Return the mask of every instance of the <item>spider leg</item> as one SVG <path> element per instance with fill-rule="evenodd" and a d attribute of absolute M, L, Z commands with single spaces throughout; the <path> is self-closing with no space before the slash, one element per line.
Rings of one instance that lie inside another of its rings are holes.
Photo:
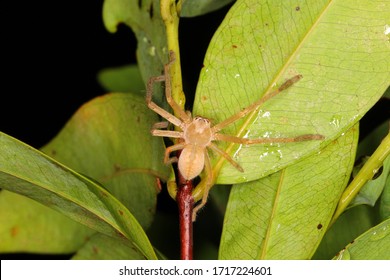
<path fill-rule="evenodd" d="M 179 159 L 176 157 L 169 158 L 171 152 L 181 150 L 185 147 L 185 143 L 183 142 L 181 143 L 179 143 L 172 146 L 167 147 L 165 151 L 164 158 L 164 162 L 165 164 L 169 164 L 177 161 Z"/>
<path fill-rule="evenodd" d="M 236 143 L 241 144 L 251 144 L 272 143 L 285 143 L 298 142 L 316 140 L 321 140 L 325 138 L 323 135 L 317 134 L 306 134 L 293 137 L 279 138 L 266 138 L 250 139 L 237 137 L 235 136 L 227 135 L 216 133 L 214 136 L 215 140 L 217 140 Z"/>
<path fill-rule="evenodd" d="M 244 172 L 243 168 L 235 161 L 231 158 L 229 154 L 228 154 L 213 143 L 210 143 L 208 147 L 210 148 L 217 153 L 222 156 L 238 170 L 241 172 Z"/>
<path fill-rule="evenodd" d="M 155 103 L 152 101 L 153 85 L 156 82 L 160 82 L 165 80 L 165 76 L 160 76 L 156 77 L 151 77 L 148 82 L 147 85 L 146 101 L 149 108 L 158 114 L 162 117 L 166 119 L 173 124 L 179 127 L 182 127 L 183 125 L 182 121 L 173 115 L 166 111 L 160 107 Z"/>
<path fill-rule="evenodd" d="M 213 177 L 212 169 L 210 159 L 206 149 L 205 152 L 205 170 L 207 178 L 206 180 L 207 180 L 205 185 L 204 190 L 201 201 L 193 210 L 192 219 L 193 223 L 196 219 L 197 213 L 207 202 L 208 195 L 211 188 L 212 187 Z"/>
<path fill-rule="evenodd" d="M 153 136 L 167 137 L 174 138 L 183 138 L 183 132 L 177 131 L 164 130 L 152 129 L 151 132 Z"/>
<path fill-rule="evenodd" d="M 284 90 L 288 88 L 301 79 L 303 77 L 300 75 L 296 75 L 285 82 L 277 89 L 265 95 L 259 100 L 255 102 L 241 111 L 237 113 L 218 124 L 211 128 L 213 132 L 217 132 L 219 131 L 225 127 L 238 120 L 255 110 L 264 103 L 273 97 L 274 97 Z"/>

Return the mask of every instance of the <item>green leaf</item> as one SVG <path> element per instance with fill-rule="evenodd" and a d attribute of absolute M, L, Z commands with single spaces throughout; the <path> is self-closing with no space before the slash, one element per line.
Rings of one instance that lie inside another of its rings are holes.
<path fill-rule="evenodd" d="M 346 175 L 350 173 L 353 165 L 353 158 L 357 143 L 358 136 L 357 125 L 330 144 L 320 152 L 263 179 L 247 183 L 234 185 L 229 198 L 222 236 L 219 255 L 219 259 L 310 259 L 314 253 L 322 238 L 331 219 L 339 198 L 349 179 Z"/>
<path fill-rule="evenodd" d="M 312 259 L 319 259 L 328 260 L 332 258 L 349 243 L 351 242 L 360 235 L 378 223 L 377 215 L 370 206 L 362 205 L 349 209 L 342 214 L 326 233 Z"/>
<path fill-rule="evenodd" d="M 180 14 L 181 17 L 193 17 L 203 15 L 212 12 L 221 8 L 233 1 L 234 0 L 185 0 L 181 1 L 183 2 Z"/>
<path fill-rule="evenodd" d="M 82 106 L 74 115 L 59 134 L 46 146 L 42 150 L 49 155 L 80 173 L 84 174 L 102 184 L 128 208 L 141 224 L 145 228 L 149 226 L 153 218 L 156 204 L 156 197 L 158 192 L 156 178 L 167 178 L 169 170 L 163 163 L 164 150 L 160 138 L 154 137 L 150 134 L 150 129 L 154 123 L 158 121 L 154 113 L 148 109 L 143 98 L 129 94 L 122 94 L 116 93 L 96 98 Z"/>
<path fill-rule="evenodd" d="M 4 190 L 0 192 L 0 252 L 5 253 L 23 252 L 53 254 L 66 254 L 74 252 L 81 246 L 94 231 L 67 217 L 60 213 L 42 205 L 26 197 Z"/>
<path fill-rule="evenodd" d="M 144 258 L 143 254 L 135 247 L 131 243 L 127 241 L 114 238 L 98 233 L 91 237 L 91 238 L 71 259 L 78 260 L 139 260 Z"/>
<path fill-rule="evenodd" d="M 246 172 L 241 173 L 229 164 L 225 163 L 217 179 L 217 184 L 227 184 L 252 181 L 277 171 L 304 157 L 317 152 L 327 144 L 336 139 L 356 123 L 375 103 L 389 86 L 390 76 L 390 45 L 387 31 L 390 15 L 390 2 L 365 0 L 361 1 L 343 0 L 276 1 L 238 0 L 231 9 L 215 34 L 208 48 L 198 84 L 194 106 L 194 114 L 209 118 L 216 124 L 235 114 L 281 84 L 289 78 L 301 73 L 303 78 L 284 92 L 270 100 L 254 114 L 224 129 L 223 133 L 249 138 L 270 137 L 290 137 L 302 134 L 319 133 L 326 137 L 325 141 L 310 141 L 303 143 L 264 145 L 234 145 L 230 153 Z M 221 148 L 227 149 L 227 144 L 220 144 Z"/>
<path fill-rule="evenodd" d="M 390 260 L 390 219 L 387 219 L 378 225 L 372 228 L 357 238 L 349 244 L 343 250 L 338 253 L 334 259 L 339 260 Z"/>
<path fill-rule="evenodd" d="M 383 191 L 380 202 L 379 210 L 381 219 L 384 220 L 389 218 L 390 216 L 390 175 L 387 179 L 384 190 Z"/>
<path fill-rule="evenodd" d="M 101 186 L 86 177 L 79 174 L 31 147 L 3 133 L 0 133 L 0 188 L 24 195 L 44 204 L 89 227 L 105 234 L 115 237 L 127 237 L 143 254 L 147 259 L 155 259 L 156 255 L 142 228 L 132 214 L 120 202 Z"/>
<path fill-rule="evenodd" d="M 137 65 L 126 65 L 126 66 L 111 68 L 106 68 L 98 72 L 98 80 L 101 86 L 105 89 L 110 92 L 130 92 L 137 93 L 143 96 L 145 91 L 145 86 L 143 82 Z"/>
<path fill-rule="evenodd" d="M 118 24 L 124 23 L 132 29 L 136 36 L 138 44 L 137 49 L 137 58 L 140 71 L 144 81 L 146 81 L 151 77 L 161 75 L 163 68 L 163 63 L 167 62 L 168 53 L 167 48 L 165 27 L 162 20 L 160 12 L 160 0 L 145 0 L 141 1 L 127 0 L 105 0 L 103 7 L 103 21 L 108 31 L 112 32 L 116 32 Z"/>
<path fill-rule="evenodd" d="M 353 207 L 357 205 L 366 204 L 372 206 L 374 206 L 381 194 L 385 186 L 386 182 L 390 176 L 390 155 L 384 161 L 381 170 L 381 174 L 377 177 L 367 182 L 362 188 L 358 194 L 350 204 L 348 207 Z"/>

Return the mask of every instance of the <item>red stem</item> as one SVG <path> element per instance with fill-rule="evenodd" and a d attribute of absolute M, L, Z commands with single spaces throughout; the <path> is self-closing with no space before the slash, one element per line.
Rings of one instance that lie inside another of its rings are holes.
<path fill-rule="evenodd" d="M 180 239 L 180 250 L 181 260 L 193 260 L 193 229 L 192 216 L 194 201 L 192 195 L 193 184 L 192 180 L 189 181 L 183 178 L 179 171 L 178 174 L 178 189 L 176 199 L 178 205 L 179 213 Z"/>

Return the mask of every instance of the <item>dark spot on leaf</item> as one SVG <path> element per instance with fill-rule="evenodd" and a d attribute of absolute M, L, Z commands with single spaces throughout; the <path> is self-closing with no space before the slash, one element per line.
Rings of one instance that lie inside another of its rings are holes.
<path fill-rule="evenodd" d="M 50 151 L 51 156 L 55 156 L 57 153 L 57 151 L 53 149 L 53 150 Z"/>
<path fill-rule="evenodd" d="M 232 45 L 233 48 L 237 48 L 237 45 Z"/>
<path fill-rule="evenodd" d="M 149 12 L 150 18 L 153 18 L 154 12 L 153 3 L 152 1 L 149 9 Z"/>
<path fill-rule="evenodd" d="M 207 99 L 207 97 L 205 96 L 203 96 L 201 97 L 202 101 L 206 101 Z"/>
<path fill-rule="evenodd" d="M 118 210 L 119 213 L 122 217 L 123 215 L 123 211 L 122 210 Z"/>
<path fill-rule="evenodd" d="M 140 123 L 140 116 L 137 116 L 136 121 L 138 123 Z"/>
<path fill-rule="evenodd" d="M 318 224 L 317 227 L 318 231 L 319 230 L 324 226 L 322 224 Z"/>
<path fill-rule="evenodd" d="M 265 26 L 268 26 L 268 23 L 265 23 Z"/>
<path fill-rule="evenodd" d="M 354 240 L 353 240 L 349 243 L 352 244 L 356 241 Z"/>
<path fill-rule="evenodd" d="M 296 11 L 300 11 L 300 7 L 298 5 L 295 9 Z"/>
<path fill-rule="evenodd" d="M 118 172 L 122 169 L 121 168 L 119 164 L 114 164 L 113 168 L 114 166 L 114 171 L 117 172 Z"/>
<path fill-rule="evenodd" d="M 98 250 L 99 251 L 97 247 L 96 248 L 94 245 L 92 249 L 94 254 L 98 254 Z"/>
<path fill-rule="evenodd" d="M 340 254 L 340 253 L 339 251 L 336 255 L 337 258 Z"/>
<path fill-rule="evenodd" d="M 19 231 L 19 228 L 16 226 L 15 226 L 13 227 L 12 227 L 10 231 L 11 235 L 11 237 L 16 237 L 14 236 L 18 235 Z"/>
<path fill-rule="evenodd" d="M 202 68 L 206 67 L 204 66 L 206 65 L 202 64 Z"/>
<path fill-rule="evenodd" d="M 105 192 L 101 192 L 101 195 L 105 197 L 109 197 L 108 196 Z"/>
<path fill-rule="evenodd" d="M 142 6 L 142 0 L 138 0 L 138 6 L 141 10 Z"/>

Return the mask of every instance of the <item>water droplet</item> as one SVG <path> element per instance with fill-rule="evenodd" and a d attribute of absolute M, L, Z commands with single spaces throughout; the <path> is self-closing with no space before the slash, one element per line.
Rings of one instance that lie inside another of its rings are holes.
<path fill-rule="evenodd" d="M 271 115 L 272 114 L 268 111 L 267 111 L 263 113 L 261 117 L 266 118 L 268 118 L 269 119 Z"/>
<path fill-rule="evenodd" d="M 264 152 L 259 156 L 259 160 L 263 160 L 265 158 L 269 155 L 269 152 Z"/>
<path fill-rule="evenodd" d="M 341 121 L 342 117 L 341 115 L 334 115 L 329 122 L 329 124 L 335 127 L 335 128 L 339 128 L 340 126 Z"/>
<path fill-rule="evenodd" d="M 155 56 L 156 52 L 156 50 L 154 46 L 153 46 L 149 48 L 148 51 L 149 55 L 154 56 Z"/>
<path fill-rule="evenodd" d="M 233 158 L 236 160 L 240 159 L 239 158 L 239 154 L 243 146 L 241 143 L 238 148 L 233 155 Z"/>
<path fill-rule="evenodd" d="M 384 27 L 384 33 L 387 37 L 390 33 L 390 25 L 388 24 L 387 23 Z"/>
<path fill-rule="evenodd" d="M 390 230 L 388 226 L 387 225 L 383 225 L 383 226 L 373 232 L 370 238 L 370 239 L 374 241 L 374 240 L 378 240 L 383 238 L 387 236 L 388 235 L 388 231 Z"/>

